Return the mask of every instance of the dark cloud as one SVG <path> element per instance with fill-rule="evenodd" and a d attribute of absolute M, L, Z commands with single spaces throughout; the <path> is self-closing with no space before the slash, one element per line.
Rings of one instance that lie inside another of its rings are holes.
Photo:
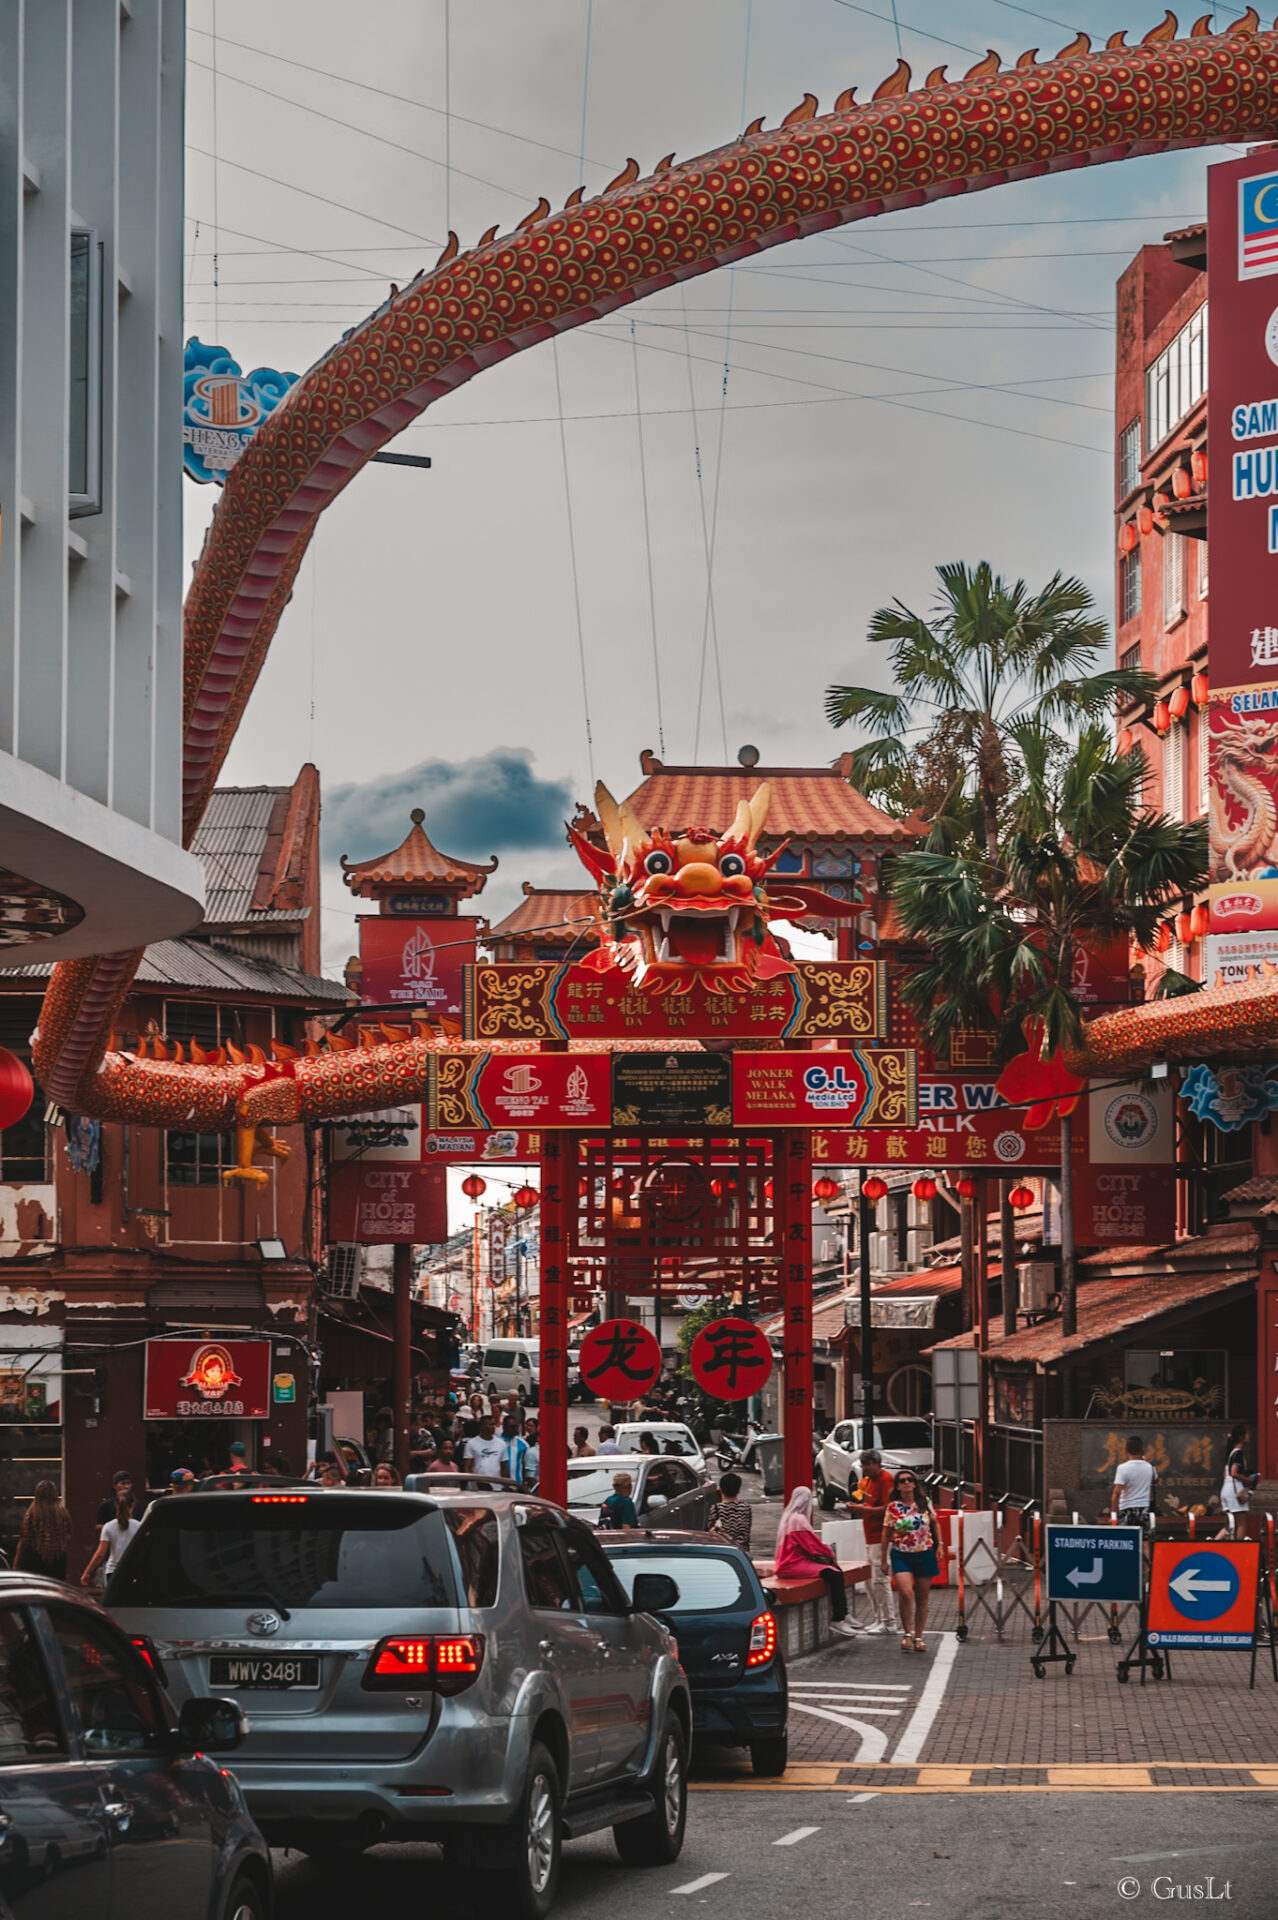
<path fill-rule="evenodd" d="M 415 767 L 365 782 L 336 786 L 324 792 L 322 817 L 324 852 L 327 858 L 369 859 L 394 848 L 406 837 L 413 807 L 423 808 L 425 830 L 440 851 L 477 860 L 502 851 L 563 847 L 564 823 L 574 809 L 568 780 L 544 780 L 534 772 L 532 753 L 526 749 L 499 748 L 464 761 L 428 760 Z"/>

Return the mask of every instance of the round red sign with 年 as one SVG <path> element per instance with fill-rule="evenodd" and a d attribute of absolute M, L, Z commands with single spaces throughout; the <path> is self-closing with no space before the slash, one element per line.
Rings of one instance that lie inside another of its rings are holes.
<path fill-rule="evenodd" d="M 692 1344 L 690 1359 L 693 1376 L 705 1392 L 720 1400 L 744 1399 L 760 1391 L 772 1371 L 773 1360 L 769 1342 L 762 1329 L 742 1318 L 733 1317 L 712 1321 L 698 1333 Z"/>
<path fill-rule="evenodd" d="M 579 1365 L 582 1382 L 600 1399 L 628 1401 L 643 1397 L 656 1382 L 661 1373 L 662 1357 L 660 1346 L 652 1333 L 635 1320 L 614 1319 L 605 1322 L 588 1332 L 581 1345 Z"/>

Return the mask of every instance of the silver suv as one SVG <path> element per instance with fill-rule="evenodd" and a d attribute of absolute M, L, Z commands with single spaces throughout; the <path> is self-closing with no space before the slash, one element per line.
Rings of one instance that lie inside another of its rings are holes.
<path fill-rule="evenodd" d="M 553 1900 L 562 1841 L 612 1827 L 619 1855 L 630 1864 L 664 1864 L 678 1857 L 683 1839 L 692 1705 L 672 1636 L 648 1612 L 675 1604 L 676 1583 L 656 1574 L 629 1600 L 588 1527 L 548 1502 L 479 1482 L 430 1491 L 259 1488 L 155 1502 L 112 1578 L 106 1604 L 155 1665 L 175 1699 L 230 1693 L 250 1712 L 250 1732 L 234 1763 L 250 1809 L 269 1842 L 320 1856 L 350 1856 L 379 1841 L 431 1840 L 459 1867 L 489 1870 L 494 1909 L 539 1920 Z"/>

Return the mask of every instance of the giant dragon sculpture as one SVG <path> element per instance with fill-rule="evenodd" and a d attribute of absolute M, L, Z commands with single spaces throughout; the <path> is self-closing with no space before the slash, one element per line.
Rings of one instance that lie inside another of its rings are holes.
<path fill-rule="evenodd" d="M 304 375 L 254 437 L 227 480 L 195 571 L 184 614 L 184 836 L 190 844 L 281 616 L 318 516 L 370 457 L 434 401 L 502 359 L 683 280 L 820 230 L 1011 181 L 1178 148 L 1272 138 L 1278 130 L 1278 40 L 1252 9 L 1215 34 L 1205 13 L 1183 40 L 1171 12 L 1134 47 L 1119 30 L 1097 51 L 1084 33 L 1044 63 L 1032 49 L 1006 71 L 992 51 L 956 82 L 937 67 L 917 91 L 903 59 L 864 105 L 849 87 L 825 116 L 810 93 L 772 130 L 756 119 L 737 141 L 679 166 L 669 154 L 646 179 L 633 159 L 597 197 L 577 189 L 559 214 L 543 198 L 511 233 L 488 232 L 466 253 L 452 233 L 438 262 L 391 296 Z M 242 1178 L 265 1177 L 245 1159 L 254 1144 L 279 1152 L 262 1128 L 278 1121 L 332 1117 L 403 1100 L 419 1068 L 423 1037 L 312 1059 L 210 1063 L 123 1057 L 111 1050 L 111 1031 L 142 955 L 130 952 L 59 964 L 48 989 L 32 1054 L 45 1094 L 69 1110 L 148 1124 L 240 1129 Z"/>

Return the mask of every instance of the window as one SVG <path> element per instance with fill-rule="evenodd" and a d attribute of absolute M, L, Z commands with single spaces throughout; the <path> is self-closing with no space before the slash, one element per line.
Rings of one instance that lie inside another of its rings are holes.
<path fill-rule="evenodd" d="M 445 1520 L 454 1541 L 468 1603 L 473 1608 L 489 1608 L 497 1603 L 499 1552 L 499 1527 L 495 1513 L 488 1508 L 445 1508 Z"/>
<path fill-rule="evenodd" d="M 172 1184 L 198 1186 L 219 1186 L 224 1166 L 231 1163 L 224 1157 L 234 1147 L 230 1137 L 218 1134 L 166 1132 L 166 1178 Z"/>
<path fill-rule="evenodd" d="M 1119 623 L 1129 622 L 1140 614 L 1142 602 L 1142 559 L 1140 550 L 1136 549 L 1130 553 L 1121 555 L 1119 562 Z M 1136 648 L 1137 658 L 1134 664 L 1139 666 L 1139 648 Z"/>
<path fill-rule="evenodd" d="M 0 1183 L 45 1182 L 51 1177 L 47 1158 L 44 1096 L 37 1085 L 32 1103 L 24 1117 L 0 1132 Z M 33 996 L 0 997 L 0 1045 L 17 1055 L 30 1070 L 31 1060 L 29 1038 L 39 1019 L 40 1001 Z"/>
<path fill-rule="evenodd" d="M 139 1671 L 140 1662 L 129 1647 L 103 1625 L 53 1607 L 49 1615 L 61 1656 L 67 1684 L 75 1705 L 86 1754 L 99 1756 L 146 1751 L 160 1745 L 165 1723 L 152 1690 Z"/>
<path fill-rule="evenodd" d="M 69 513 L 73 518 L 101 512 L 101 439 L 103 247 L 93 230 L 72 229 L 70 236 L 69 288 Z"/>
<path fill-rule="evenodd" d="M 558 1552 L 553 1532 L 546 1523 L 536 1520 L 531 1520 L 517 1532 L 529 1605 L 536 1610 L 573 1611 L 575 1603 L 566 1568 Z"/>
<path fill-rule="evenodd" d="M 1173 723 L 1162 744 L 1162 769 L 1163 809 L 1174 821 L 1183 821 L 1186 816 L 1186 765 L 1187 727 L 1183 721 Z"/>
<path fill-rule="evenodd" d="M 1187 1414 L 1175 1404 L 1180 1396 L 1213 1400 L 1215 1417 L 1224 1417 L 1227 1412 L 1227 1354 L 1222 1350 L 1183 1350 L 1127 1350 L 1124 1354 L 1124 1385 L 1128 1389 L 1155 1396 L 1167 1396 L 1162 1417 L 1168 1417 L 1168 1411 L 1180 1411 L 1180 1417 L 1201 1417 L 1205 1409 L 1195 1409 Z"/>
<path fill-rule="evenodd" d="M 1163 568 L 1163 615 L 1165 628 L 1173 626 L 1186 613 L 1184 540 L 1181 535 L 1170 532 L 1164 535 Z"/>
<path fill-rule="evenodd" d="M 1142 448 L 1141 441 L 1141 422 L 1138 416 L 1125 427 L 1119 437 L 1118 448 L 1118 495 L 1120 500 L 1124 499 L 1139 486 Z"/>
<path fill-rule="evenodd" d="M 575 1578 L 583 1609 L 587 1613 L 622 1614 L 626 1613 L 626 1595 L 619 1587 L 612 1564 L 587 1531 L 579 1526 L 569 1525 L 560 1538 L 570 1568 Z"/>
<path fill-rule="evenodd" d="M 1148 426 L 1148 444 L 1152 450 L 1159 445 L 1205 392 L 1207 383 L 1207 308 L 1204 304 L 1146 371 L 1146 418 Z"/>
<path fill-rule="evenodd" d="M 1198 541 L 1197 589 L 1200 600 L 1208 596 L 1208 542 L 1205 538 Z"/>
<path fill-rule="evenodd" d="M 50 1759 L 62 1751 L 64 1743 L 41 1652 L 26 1614 L 6 1609 L 0 1613 L 0 1767 L 36 1758 Z"/>
<path fill-rule="evenodd" d="M 1208 813 L 1210 801 L 1210 770 L 1209 733 L 1206 713 L 1200 713 L 1195 722 L 1196 754 L 1196 788 L 1197 814 L 1200 818 Z"/>
<path fill-rule="evenodd" d="M 736 1558 L 707 1552 L 676 1554 L 655 1551 L 648 1553 L 625 1553 L 609 1558 L 627 1596 L 633 1598 L 635 1580 L 639 1574 L 666 1575 L 674 1580 L 679 1589 L 679 1600 L 668 1611 L 672 1613 L 724 1612 L 743 1609 L 753 1604 L 753 1598 Z"/>

